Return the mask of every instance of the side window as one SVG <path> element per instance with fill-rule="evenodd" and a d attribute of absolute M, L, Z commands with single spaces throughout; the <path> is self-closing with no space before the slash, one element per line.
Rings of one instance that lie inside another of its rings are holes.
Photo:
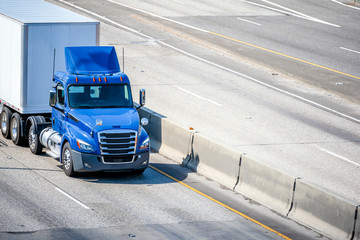
<path fill-rule="evenodd" d="M 59 105 L 64 106 L 64 89 L 62 85 L 58 85 L 56 89 L 56 97 L 57 95 L 56 99 L 57 97 L 56 101 Z"/>
<path fill-rule="evenodd" d="M 130 90 L 127 84 L 126 86 L 125 84 L 124 89 L 124 96 L 127 102 L 131 101 L 130 100 L 129 91 Z"/>

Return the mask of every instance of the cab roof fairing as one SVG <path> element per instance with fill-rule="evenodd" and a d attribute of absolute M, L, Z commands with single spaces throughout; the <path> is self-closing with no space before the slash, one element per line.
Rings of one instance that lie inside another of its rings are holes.
<path fill-rule="evenodd" d="M 66 71 L 68 74 L 85 75 L 112 74 L 121 72 L 115 48 L 112 46 L 79 46 L 77 47 L 65 47 L 65 59 Z"/>

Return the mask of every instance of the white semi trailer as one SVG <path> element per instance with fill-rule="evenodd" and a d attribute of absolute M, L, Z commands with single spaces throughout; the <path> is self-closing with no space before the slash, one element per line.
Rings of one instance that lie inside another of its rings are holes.
<path fill-rule="evenodd" d="M 0 113 L 0 128 L 4 137 L 11 138 L 15 144 L 23 143 L 27 135 L 25 126 L 29 116 L 50 116 L 51 110 L 49 103 L 49 91 L 52 87 L 54 71 L 65 71 L 65 59 L 64 48 L 71 46 L 95 46 L 99 44 L 99 22 L 41 0 L 0 0 L 0 7 Z"/>

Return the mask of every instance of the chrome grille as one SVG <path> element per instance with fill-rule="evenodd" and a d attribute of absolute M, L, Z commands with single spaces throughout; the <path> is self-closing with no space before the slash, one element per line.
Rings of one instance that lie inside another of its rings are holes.
<path fill-rule="evenodd" d="M 119 162 L 131 162 L 135 153 L 137 132 L 129 130 L 105 130 L 107 131 L 102 131 L 98 133 L 101 154 L 103 157 L 103 161 L 108 163 Z"/>

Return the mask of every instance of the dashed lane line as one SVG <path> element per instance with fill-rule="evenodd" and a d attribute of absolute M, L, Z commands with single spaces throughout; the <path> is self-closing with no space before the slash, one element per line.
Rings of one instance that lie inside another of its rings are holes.
<path fill-rule="evenodd" d="M 242 21 L 256 25 L 261 26 L 261 24 L 256 22 L 241 18 L 237 17 L 236 19 Z"/>
<path fill-rule="evenodd" d="M 81 202 L 70 195 L 59 188 L 57 187 L 55 187 L 56 190 L 71 200 L 78 204 L 84 208 L 88 210 L 92 209 L 91 208 Z"/>

